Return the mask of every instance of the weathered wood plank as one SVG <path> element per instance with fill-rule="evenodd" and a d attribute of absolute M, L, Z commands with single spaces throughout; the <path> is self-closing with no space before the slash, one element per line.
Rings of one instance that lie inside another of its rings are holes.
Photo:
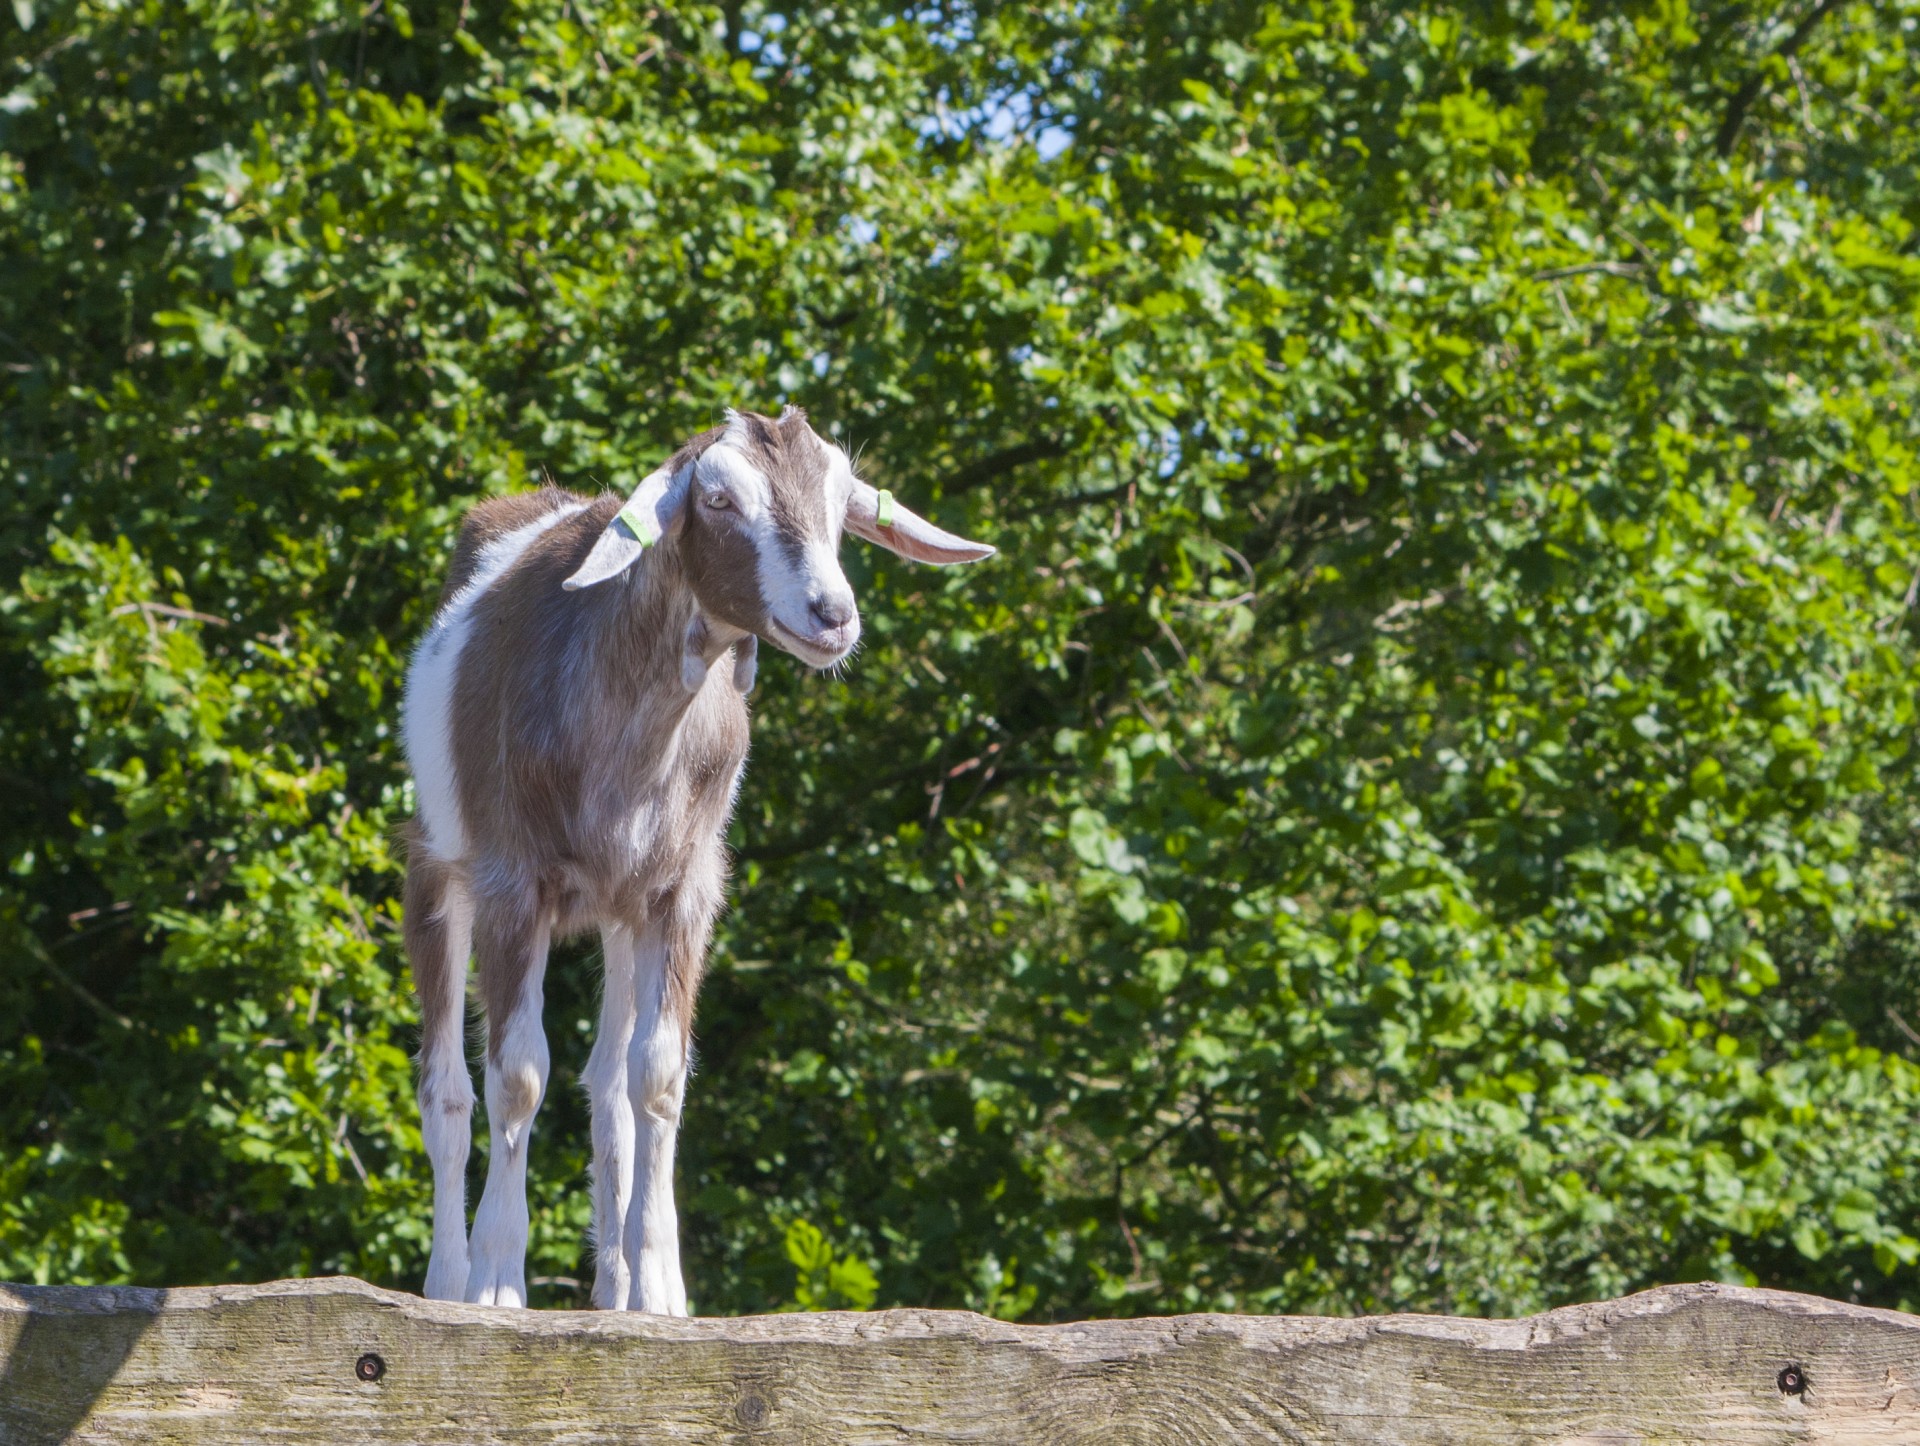
<path fill-rule="evenodd" d="M 1406 1316 L 1356 1320 L 1203 1316 L 1045 1326 L 1013 1326 L 964 1313 L 914 1310 L 681 1321 L 625 1314 L 508 1311 L 434 1303 L 340 1278 L 185 1290 L 0 1287 L 0 1444 L 26 1446 L 56 1441 L 217 1443 L 784 1442 L 1302 1443 L 1920 1442 L 1920 1318 L 1791 1294 L 1708 1285 L 1671 1287 L 1513 1322 Z"/>

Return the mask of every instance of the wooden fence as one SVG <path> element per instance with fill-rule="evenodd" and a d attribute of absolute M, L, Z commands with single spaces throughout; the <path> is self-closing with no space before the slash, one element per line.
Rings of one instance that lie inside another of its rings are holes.
<path fill-rule="evenodd" d="M 680 1321 L 626 1314 L 509 1311 L 443 1304 L 336 1278 L 249 1286 L 185 1289 L 0 1287 L 0 1446 L 63 1442 L 268 1443 L 854 1443 L 1409 1443 L 1920 1443 L 1920 1318 L 1779 1292 L 1710 1285 L 1676 1286 L 1509 1322 L 1401 1315 L 1359 1320 L 1208 1315 L 1040 1326 L 1011 1325 L 960 1312 L 913 1310 Z"/>

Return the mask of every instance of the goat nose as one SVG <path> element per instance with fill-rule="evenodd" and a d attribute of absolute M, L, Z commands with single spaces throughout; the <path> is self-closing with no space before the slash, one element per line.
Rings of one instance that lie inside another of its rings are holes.
<path fill-rule="evenodd" d="M 851 598 L 822 597 L 810 601 L 809 608 L 811 616 L 822 631 L 833 631 L 841 628 L 851 621 L 856 611 Z"/>

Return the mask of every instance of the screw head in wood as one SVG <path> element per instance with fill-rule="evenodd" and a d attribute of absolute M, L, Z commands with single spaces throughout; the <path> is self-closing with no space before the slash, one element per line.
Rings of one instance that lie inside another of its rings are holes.
<path fill-rule="evenodd" d="M 354 1368 L 356 1377 L 363 1382 L 373 1383 L 380 1381 L 386 1372 L 386 1364 L 380 1354 L 369 1352 L 359 1356 Z"/>
<path fill-rule="evenodd" d="M 1781 1370 L 1777 1378 L 1778 1389 L 1784 1394 L 1796 1396 L 1803 1395 L 1807 1388 L 1807 1380 L 1803 1369 L 1797 1365 L 1789 1365 Z"/>

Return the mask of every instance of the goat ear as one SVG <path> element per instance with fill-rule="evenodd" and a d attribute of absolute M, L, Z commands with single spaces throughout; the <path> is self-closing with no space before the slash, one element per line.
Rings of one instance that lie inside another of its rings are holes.
<path fill-rule="evenodd" d="M 892 496 L 856 479 L 845 515 L 846 530 L 908 559 L 940 565 L 978 561 L 996 554 L 996 548 L 948 533 L 893 500 Z"/>
<path fill-rule="evenodd" d="M 693 462 L 677 456 L 673 461 L 646 477 L 605 529 L 580 567 L 562 584 L 566 590 L 578 590 L 617 576 L 637 561 L 647 547 L 660 538 L 674 534 L 680 526 L 693 472 Z"/>

